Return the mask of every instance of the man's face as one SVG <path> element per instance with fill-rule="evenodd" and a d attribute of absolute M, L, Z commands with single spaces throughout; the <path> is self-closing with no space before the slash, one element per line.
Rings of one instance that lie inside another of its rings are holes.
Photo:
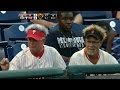
<path fill-rule="evenodd" d="M 73 14 L 72 12 L 65 12 L 61 13 L 61 17 L 60 15 L 58 22 L 59 20 L 59 24 L 63 29 L 67 30 L 70 30 L 71 29 L 71 25 L 73 22 L 73 17 L 74 19 Z"/>
<path fill-rule="evenodd" d="M 89 38 L 88 36 L 85 40 L 86 48 L 88 54 L 91 55 L 96 55 L 99 51 L 100 46 L 101 48 L 102 41 L 98 40 L 95 40 L 97 39 L 91 36 Z"/>
<path fill-rule="evenodd" d="M 28 38 L 28 45 L 32 54 L 34 54 L 34 55 L 40 52 L 41 48 L 42 49 L 45 42 L 43 39 L 39 40 L 38 41 L 32 38 Z"/>

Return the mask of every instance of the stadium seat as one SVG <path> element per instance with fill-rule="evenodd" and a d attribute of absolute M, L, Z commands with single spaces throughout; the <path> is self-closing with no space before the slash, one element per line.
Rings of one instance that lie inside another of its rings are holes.
<path fill-rule="evenodd" d="M 17 43 L 13 45 L 12 45 L 9 47 L 7 47 L 7 53 L 9 61 L 11 61 L 14 57 L 15 55 L 16 57 L 16 53 L 17 54 L 22 50 L 23 50 L 28 46 L 27 43 L 28 42 L 23 42 L 25 43 Z"/>
<path fill-rule="evenodd" d="M 6 57 L 5 54 L 4 48 L 2 47 L 0 47 L 0 60 L 1 60 Z"/>
<path fill-rule="evenodd" d="M 8 22 L 6 23 L 11 22 L 11 23 L 14 22 L 19 22 L 20 20 L 19 15 L 20 11 L 0 11 L 0 22 Z"/>
<path fill-rule="evenodd" d="M 3 40 L 7 41 L 11 41 L 22 40 L 26 40 L 26 36 L 25 29 L 30 23 L 26 22 L 28 23 L 21 23 L 15 24 L 9 27 L 10 28 L 6 28 L 2 31 L 4 31 L 4 39 Z"/>
<path fill-rule="evenodd" d="M 2 29 L 0 27 L 0 60 L 5 57 L 7 56 L 6 49 L 5 49 L 8 44 L 8 41 L 2 41 Z"/>
<path fill-rule="evenodd" d="M 2 38 L 3 38 L 2 33 L 2 29 L 0 27 L 0 47 L 6 47 L 7 41 L 3 41 Z"/>
<path fill-rule="evenodd" d="M 88 25 L 98 22 L 96 21 L 101 21 L 103 19 L 109 19 L 113 18 L 112 15 L 112 11 L 81 11 L 81 14 L 83 18 L 83 23 L 84 25 Z"/>
<path fill-rule="evenodd" d="M 112 12 L 110 11 L 81 11 L 81 14 L 84 19 L 101 19 L 112 18 Z"/>
<path fill-rule="evenodd" d="M 112 27 L 115 32 L 116 30 L 117 34 L 120 34 L 120 20 L 114 19 L 112 20 L 106 20 L 107 24 L 108 22 L 110 26 L 113 25 L 113 27 Z"/>
<path fill-rule="evenodd" d="M 72 65 L 67 67 L 67 71 L 69 79 L 86 79 L 88 73 L 89 74 L 114 74 L 115 76 L 115 73 L 120 73 L 120 65 L 118 64 L 106 64 L 102 65 Z M 119 76 L 118 78 L 120 78 Z M 119 75 L 120 77 L 120 74 Z"/>

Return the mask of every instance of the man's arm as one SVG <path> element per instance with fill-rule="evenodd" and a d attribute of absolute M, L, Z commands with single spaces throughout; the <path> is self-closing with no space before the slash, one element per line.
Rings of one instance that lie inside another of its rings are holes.
<path fill-rule="evenodd" d="M 46 20 L 40 19 L 42 20 L 29 20 L 34 23 L 43 25 L 47 27 L 48 28 L 49 28 L 57 24 L 58 23 L 54 23 Z"/>
<path fill-rule="evenodd" d="M 120 20 L 120 11 L 117 11 L 116 16 L 116 18 Z"/>
<path fill-rule="evenodd" d="M 62 55 L 62 57 L 65 62 L 69 62 L 70 58 L 71 57 L 67 57 Z"/>
<path fill-rule="evenodd" d="M 0 62 L 0 66 L 1 70 L 8 70 L 9 68 L 9 60 L 7 58 L 3 58 Z"/>
<path fill-rule="evenodd" d="M 116 35 L 116 34 L 117 33 L 112 31 L 108 33 L 108 37 L 107 42 L 106 51 L 109 53 L 111 53 L 112 43 L 113 40 Z"/>
<path fill-rule="evenodd" d="M 83 23 L 83 19 L 81 15 L 82 14 L 77 14 L 75 17 L 73 22 L 77 24 L 82 24 Z"/>

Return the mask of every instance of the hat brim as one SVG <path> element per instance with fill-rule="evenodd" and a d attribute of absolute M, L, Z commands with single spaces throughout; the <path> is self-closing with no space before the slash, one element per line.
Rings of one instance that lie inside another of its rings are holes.
<path fill-rule="evenodd" d="M 28 35 L 27 38 L 32 38 L 36 40 L 37 41 L 38 41 L 43 38 L 41 37 L 34 36 L 32 35 Z"/>
<path fill-rule="evenodd" d="M 101 38 L 94 34 L 90 34 L 86 36 L 86 38 L 91 37 L 93 37 L 97 39 L 97 40 Z"/>

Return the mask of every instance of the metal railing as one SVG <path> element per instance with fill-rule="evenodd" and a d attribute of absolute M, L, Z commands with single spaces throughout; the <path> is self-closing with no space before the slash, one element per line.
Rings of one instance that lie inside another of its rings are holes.
<path fill-rule="evenodd" d="M 60 68 L 41 68 L 39 69 L 32 69 L 18 70 L 14 70 L 4 71 L 0 71 L 0 79 L 21 79 L 36 78 L 44 78 L 42 77 L 47 78 L 60 78 L 58 77 L 64 75 L 64 71 Z"/>
<path fill-rule="evenodd" d="M 120 73 L 120 66 L 120 64 L 108 64 L 110 65 L 107 64 L 105 65 L 76 65 L 68 66 L 67 68 L 67 72 L 70 79 L 86 79 L 87 74 L 113 74 L 114 77 L 115 73 L 117 73 L 117 74 Z M 119 78 L 120 80 L 120 74 L 119 75 L 118 79 Z"/>

